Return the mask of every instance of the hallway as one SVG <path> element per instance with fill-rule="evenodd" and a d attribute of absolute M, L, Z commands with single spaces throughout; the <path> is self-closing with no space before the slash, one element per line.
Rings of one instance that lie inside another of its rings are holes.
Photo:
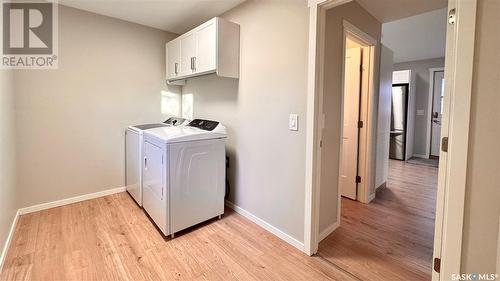
<path fill-rule="evenodd" d="M 342 197 L 341 226 L 320 243 L 318 255 L 362 280 L 430 280 L 433 245 L 436 194 L 438 169 L 433 167 L 411 164 L 395 160 L 389 160 L 389 175 L 386 187 L 377 189 L 376 197 L 369 205 L 343 198 Z"/>

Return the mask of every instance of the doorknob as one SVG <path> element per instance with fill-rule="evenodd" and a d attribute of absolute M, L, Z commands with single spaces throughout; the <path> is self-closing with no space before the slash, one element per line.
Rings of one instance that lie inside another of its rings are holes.
<path fill-rule="evenodd" d="M 438 112 L 434 112 L 433 114 L 433 118 L 438 118 L 439 117 L 439 113 Z"/>

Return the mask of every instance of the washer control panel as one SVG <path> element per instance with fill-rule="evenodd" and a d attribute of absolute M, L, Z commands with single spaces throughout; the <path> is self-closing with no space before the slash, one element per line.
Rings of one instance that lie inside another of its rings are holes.
<path fill-rule="evenodd" d="M 210 131 L 214 130 L 217 126 L 218 126 L 219 122 L 215 121 L 199 119 L 194 119 L 187 125 L 189 126 L 198 128 L 203 130 Z"/>
<path fill-rule="evenodd" d="M 184 123 L 186 119 L 183 118 L 171 117 L 164 121 L 165 124 L 173 126 L 178 126 Z"/>

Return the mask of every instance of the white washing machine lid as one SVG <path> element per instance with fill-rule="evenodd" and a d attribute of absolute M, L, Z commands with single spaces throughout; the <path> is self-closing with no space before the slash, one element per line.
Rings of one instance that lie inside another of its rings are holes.
<path fill-rule="evenodd" d="M 154 128 L 164 127 L 169 126 L 169 125 L 161 123 L 154 123 L 150 124 L 145 124 L 130 126 L 128 128 L 129 130 L 134 131 L 140 133 L 142 133 L 142 131 Z"/>
<path fill-rule="evenodd" d="M 190 121 L 186 119 L 182 118 L 175 117 L 171 117 L 162 123 L 157 123 L 145 124 L 129 126 L 128 129 L 135 132 L 140 133 L 144 132 L 143 131 L 155 128 L 163 127 L 178 126 L 182 126 L 187 125 Z"/>
<path fill-rule="evenodd" d="M 151 136 L 167 144 L 174 143 L 202 140 L 214 139 L 227 138 L 226 127 L 219 123 L 213 130 L 206 130 L 191 126 L 163 127 L 151 129 L 144 131 L 145 135 Z"/>

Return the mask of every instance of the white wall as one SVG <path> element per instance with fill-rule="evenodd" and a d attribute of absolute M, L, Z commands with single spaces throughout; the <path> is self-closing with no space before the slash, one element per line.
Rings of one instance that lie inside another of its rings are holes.
<path fill-rule="evenodd" d="M 447 8 L 443 8 L 393 21 L 382 24 L 382 43 L 394 51 L 394 62 L 399 63 L 403 62 L 423 60 L 431 58 L 444 57 L 445 53 L 446 42 Z M 446 7 L 446 0 L 445 3 L 442 7 Z M 426 1 L 427 4 L 432 1 Z"/>
<path fill-rule="evenodd" d="M 308 14 L 306 2 L 301 0 L 285 1 L 254 1 L 250 0 L 224 14 L 222 18 L 241 24 L 240 75 L 239 80 L 227 79 L 208 76 L 188 80 L 187 85 L 183 87 L 183 96 L 192 94 L 194 98 L 194 117 L 213 119 L 223 122 L 228 128 L 227 152 L 230 157 L 230 167 L 229 174 L 231 185 L 230 201 L 279 229 L 299 241 L 303 243 L 304 225 L 305 164 L 305 124 L 307 80 Z M 299 132 L 288 131 L 288 117 L 289 113 L 297 113 L 299 117 Z"/>
<path fill-rule="evenodd" d="M 429 87 L 429 69 L 431 68 L 444 67 L 444 58 L 433 59 L 407 62 L 394 64 L 394 71 L 399 70 L 411 70 L 415 81 L 413 90 L 414 104 L 413 108 L 414 112 L 412 115 L 414 132 L 413 137 L 407 144 L 410 145 L 413 150 L 413 155 L 419 155 L 424 156 L 426 153 L 426 142 L 429 137 L 427 130 L 428 114 L 431 114 L 429 107 L 428 109 Z M 424 110 L 424 115 L 416 115 L 417 110 Z"/>
<path fill-rule="evenodd" d="M 0 255 L 1 255 L 15 215 L 18 207 L 18 199 L 16 187 L 16 149 L 15 126 L 15 114 L 14 109 L 15 99 L 14 94 L 13 71 L 0 70 L 0 207 Z"/>
<path fill-rule="evenodd" d="M 17 118 L 18 184 L 22 207 L 124 186 L 124 132 L 127 125 L 162 121 L 166 117 L 161 111 L 161 91 L 167 89 L 165 81 L 165 42 L 173 38 L 173 34 L 147 27 L 59 5 L 59 69 L 47 71 L 26 70 L 17 72 L 15 77 Z"/>
<path fill-rule="evenodd" d="M 380 75 L 379 100 L 378 107 L 377 135 L 376 154 L 376 166 L 375 187 L 379 187 L 387 181 L 388 173 L 389 154 L 390 134 L 391 110 L 392 88 L 393 56 L 393 51 L 381 44 Z"/>

